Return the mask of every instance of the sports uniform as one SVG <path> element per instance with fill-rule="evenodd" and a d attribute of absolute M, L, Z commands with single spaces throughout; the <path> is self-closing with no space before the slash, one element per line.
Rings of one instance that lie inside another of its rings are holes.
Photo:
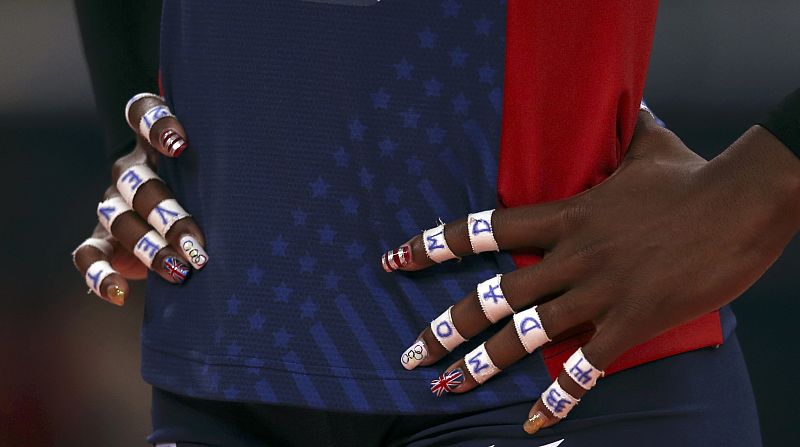
<path fill-rule="evenodd" d="M 494 2 L 386 0 L 368 7 L 282 0 L 267 2 L 164 1 L 160 62 L 163 94 L 189 134 L 192 148 L 176 160 L 162 160 L 159 173 L 204 229 L 214 261 L 180 288 L 150 279 L 142 335 L 142 372 L 155 388 L 153 442 L 191 441 L 196 443 L 279 442 L 268 426 L 277 412 L 298 411 L 298 422 L 324 419 L 332 425 L 363 424 L 357 415 L 370 414 L 409 428 L 388 442 L 383 433 L 376 442 L 446 445 L 483 440 L 527 442 L 517 421 L 551 381 L 568 355 L 592 334 L 581 329 L 504 371 L 485 386 L 463 395 L 435 398 L 427 385 L 439 374 L 436 367 L 404 371 L 397 357 L 417 335 L 416 331 L 486 278 L 537 262 L 537 253 L 491 253 L 414 274 L 384 274 L 377 257 L 395 241 L 476 210 L 536 203 L 568 197 L 602 182 L 619 165 L 632 134 L 644 83 L 656 11 L 655 2 L 554 5 L 520 0 Z M 752 395 L 733 333 L 734 316 L 727 310 L 703 317 L 630 351 L 606 371 L 611 373 L 654 360 L 658 361 L 605 380 L 564 423 L 540 433 L 541 441 L 563 438 L 567 444 L 641 442 L 625 433 L 647 433 L 658 443 L 756 445 L 759 436 Z M 704 420 L 740 420 L 726 433 L 691 431 Z M 267 426 L 235 439 L 221 436 L 254 421 Z M 206 424 L 180 415 L 189 408 L 209 416 Z M 453 353 L 455 359 L 489 335 L 490 331 Z M 367 445 L 345 435 L 334 445 Z M 251 416 L 230 419 L 235 406 Z"/>

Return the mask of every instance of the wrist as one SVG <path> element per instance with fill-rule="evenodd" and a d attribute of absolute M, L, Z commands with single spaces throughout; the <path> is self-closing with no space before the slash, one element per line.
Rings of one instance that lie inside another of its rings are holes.
<path fill-rule="evenodd" d="M 709 170 L 719 175 L 719 181 L 729 188 L 747 197 L 751 197 L 750 205 L 754 211 L 760 209 L 769 215 L 780 216 L 780 220 L 793 227 L 795 232 L 800 226 L 800 160 L 779 140 L 767 130 L 757 125 L 752 127 L 719 156 L 712 160 L 708 165 Z"/>

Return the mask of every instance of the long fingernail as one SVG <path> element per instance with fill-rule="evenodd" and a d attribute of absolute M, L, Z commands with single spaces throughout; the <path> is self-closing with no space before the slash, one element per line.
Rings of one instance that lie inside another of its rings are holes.
<path fill-rule="evenodd" d="M 160 141 L 162 146 L 168 153 L 172 157 L 178 157 L 188 146 L 187 142 L 173 129 L 168 128 L 163 131 L 160 137 Z"/>
<path fill-rule="evenodd" d="M 421 364 L 428 356 L 428 350 L 426 344 L 423 339 L 419 339 L 405 351 L 401 357 L 401 362 L 404 368 L 408 370 L 412 370 Z"/>
<path fill-rule="evenodd" d="M 442 374 L 438 378 L 431 381 L 431 392 L 438 397 L 441 397 L 445 393 L 451 392 L 464 382 L 464 374 L 460 367 L 453 370 Z"/>
<path fill-rule="evenodd" d="M 125 292 L 121 288 L 116 285 L 111 285 L 106 289 L 107 301 L 118 306 L 123 306 L 125 299 Z"/>
<path fill-rule="evenodd" d="M 410 245 L 404 244 L 398 248 L 390 251 L 382 255 L 381 261 L 384 269 L 387 273 L 404 267 L 411 262 L 411 250 Z"/>
<path fill-rule="evenodd" d="M 186 257 L 194 268 L 201 269 L 207 264 L 209 257 L 207 253 L 197 239 L 193 235 L 186 234 L 181 237 L 179 241 L 181 247 Z"/>
<path fill-rule="evenodd" d="M 524 422 L 523 427 L 524 430 L 527 434 L 532 435 L 538 432 L 546 422 L 546 418 L 544 414 L 538 411 L 530 417 Z"/>
<path fill-rule="evenodd" d="M 164 268 L 175 282 L 179 284 L 184 282 L 189 274 L 190 268 L 178 259 L 174 257 L 170 256 L 165 258 L 164 263 Z"/>

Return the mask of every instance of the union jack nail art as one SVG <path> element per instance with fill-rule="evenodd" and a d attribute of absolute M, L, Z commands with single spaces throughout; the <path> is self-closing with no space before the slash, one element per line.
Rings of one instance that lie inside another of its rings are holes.
<path fill-rule="evenodd" d="M 189 273 L 189 267 L 183 263 L 179 260 L 173 257 L 167 257 L 164 261 L 164 268 L 176 282 L 183 283 L 187 277 Z"/>
<path fill-rule="evenodd" d="M 438 379 L 431 380 L 431 392 L 440 398 L 445 393 L 451 392 L 459 385 L 463 383 L 464 377 L 463 372 L 459 367 L 451 371 L 441 374 Z"/>
<path fill-rule="evenodd" d="M 406 266 L 411 262 L 411 250 L 409 245 L 404 245 L 396 249 L 391 250 L 381 256 L 381 260 L 383 268 L 386 272 L 390 272 Z"/>
<path fill-rule="evenodd" d="M 185 140 L 174 130 L 168 128 L 162 132 L 160 139 L 162 147 L 169 153 L 171 157 L 178 157 L 188 146 Z"/>

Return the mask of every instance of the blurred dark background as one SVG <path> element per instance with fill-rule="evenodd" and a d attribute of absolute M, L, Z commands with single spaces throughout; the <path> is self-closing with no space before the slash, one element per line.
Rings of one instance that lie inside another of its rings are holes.
<path fill-rule="evenodd" d="M 149 389 L 139 376 L 138 330 L 142 312 L 141 287 L 123 309 L 115 308 L 85 294 L 86 287 L 71 265 L 70 252 L 95 225 L 95 203 L 110 180 L 71 1 L 0 1 L 0 6 L 0 161 L 5 205 L 0 212 L 0 232 L 3 236 L 0 300 L 0 446 L 142 446 L 149 429 Z M 680 1 L 661 2 L 646 96 L 653 109 L 691 147 L 708 158 L 715 156 L 789 91 L 800 86 L 800 1 L 788 0 L 766 2 L 719 0 L 702 2 Z M 738 329 L 757 397 L 765 445 L 800 445 L 800 415 L 795 406 L 800 395 L 792 380 L 800 365 L 795 336 L 800 265 L 800 240 L 795 239 L 778 262 L 734 306 L 740 324 Z"/>

